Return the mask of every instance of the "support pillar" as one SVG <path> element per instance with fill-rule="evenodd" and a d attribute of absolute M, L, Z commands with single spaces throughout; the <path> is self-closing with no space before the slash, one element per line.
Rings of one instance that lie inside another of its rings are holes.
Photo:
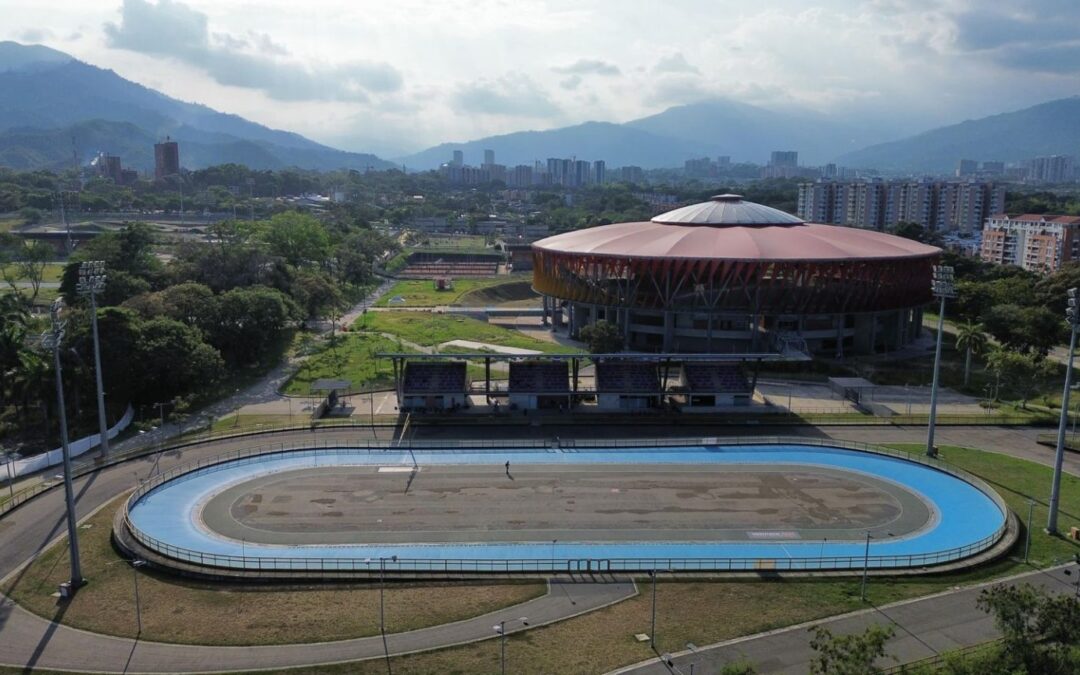
<path fill-rule="evenodd" d="M 673 347 L 675 322 L 673 312 L 669 310 L 664 310 L 664 330 L 662 347 L 662 351 L 666 353 L 670 353 Z"/>

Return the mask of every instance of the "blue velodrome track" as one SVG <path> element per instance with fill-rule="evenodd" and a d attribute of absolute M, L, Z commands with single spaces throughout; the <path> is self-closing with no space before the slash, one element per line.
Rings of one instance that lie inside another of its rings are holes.
<path fill-rule="evenodd" d="M 655 569 L 842 569 L 919 567 L 966 557 L 992 546 L 1004 530 L 1007 514 L 992 496 L 965 480 L 926 465 L 886 455 L 837 448 L 793 445 L 705 446 L 595 450 L 420 450 L 414 451 L 353 449 L 295 451 L 233 460 L 177 476 L 146 492 L 130 505 L 129 522 L 141 543 L 170 557 L 219 567 L 272 569 L 379 569 L 380 563 L 401 570 Z M 412 466 L 414 456 L 418 465 L 501 464 L 509 458 L 514 465 L 551 464 L 717 463 L 821 466 L 874 476 L 899 484 L 931 505 L 932 519 L 925 528 L 904 537 L 871 541 L 867 557 L 865 540 L 833 541 L 816 540 L 683 542 L 556 542 L 453 543 L 308 545 L 302 546 L 252 544 L 223 537 L 199 526 L 199 506 L 227 487 L 267 474 L 319 466 Z"/>

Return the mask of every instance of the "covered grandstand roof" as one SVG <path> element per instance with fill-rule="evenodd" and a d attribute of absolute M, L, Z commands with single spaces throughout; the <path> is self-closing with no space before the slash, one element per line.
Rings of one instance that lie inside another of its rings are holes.
<path fill-rule="evenodd" d="M 651 221 L 610 224 L 556 235 L 533 243 L 535 249 L 559 254 L 642 259 L 674 259 L 758 261 L 763 260 L 807 261 L 845 261 L 867 259 L 887 260 L 932 257 L 940 254 L 940 249 L 904 238 L 875 231 L 806 222 L 782 211 L 746 201 L 736 195 L 718 195 L 708 202 L 688 206 L 656 216 Z"/>

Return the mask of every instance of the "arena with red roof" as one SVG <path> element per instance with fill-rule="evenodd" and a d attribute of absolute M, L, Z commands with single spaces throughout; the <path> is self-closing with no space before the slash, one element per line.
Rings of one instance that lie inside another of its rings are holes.
<path fill-rule="evenodd" d="M 619 325 L 628 349 L 666 352 L 762 352 L 779 339 L 804 341 L 808 351 L 825 354 L 872 353 L 897 349 L 914 340 L 920 332 L 923 306 L 930 300 L 931 271 L 942 253 L 938 248 L 881 232 L 806 222 L 788 213 L 727 194 L 656 216 L 651 221 L 610 224 L 552 236 L 533 243 L 534 288 L 544 296 L 546 313 L 557 327 L 565 322 L 571 334 L 600 319 Z"/>

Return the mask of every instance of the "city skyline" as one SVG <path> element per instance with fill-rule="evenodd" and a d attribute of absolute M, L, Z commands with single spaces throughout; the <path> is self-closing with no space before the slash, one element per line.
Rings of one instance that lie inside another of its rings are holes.
<path fill-rule="evenodd" d="M 1005 3 L 991 13 L 966 0 L 803 4 L 777 1 L 752 10 L 736 4 L 677 2 L 657 9 L 643 4 L 613 8 L 602 3 L 528 2 L 430 6 L 421 2 L 349 7 L 327 2 L 308 3 L 303 12 L 284 2 L 261 3 L 256 16 L 247 4 L 140 0 L 90 5 L 59 0 L 36 3 L 19 1 L 10 6 L 7 38 L 45 44 L 179 98 L 196 101 L 350 150 L 369 151 L 389 157 L 429 145 L 527 129 L 548 129 L 592 119 L 621 122 L 685 103 L 719 96 L 776 109 L 796 106 L 838 116 L 863 116 L 899 135 L 1075 93 L 1080 89 L 1080 59 L 1063 27 L 1080 18 L 1080 10 L 1063 2 Z"/>

